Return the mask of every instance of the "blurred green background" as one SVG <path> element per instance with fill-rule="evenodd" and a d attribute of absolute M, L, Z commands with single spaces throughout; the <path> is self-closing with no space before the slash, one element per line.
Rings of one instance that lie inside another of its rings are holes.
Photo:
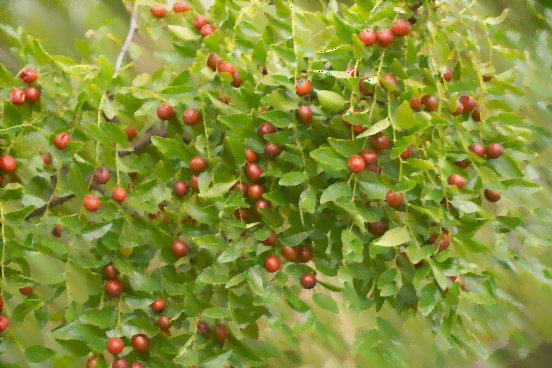
<path fill-rule="evenodd" d="M 450 342 L 433 340 L 428 323 L 419 315 L 407 320 L 396 314 L 392 308 L 384 307 L 377 316 L 372 308 L 358 315 L 350 315 L 344 311 L 338 317 L 326 311 L 318 310 L 320 325 L 297 340 L 296 346 L 281 345 L 284 355 L 273 362 L 273 367 L 292 366 L 300 354 L 307 363 L 301 367 L 377 367 L 400 366 L 425 367 L 466 367 L 466 362 L 473 367 L 544 367 L 552 365 L 552 256 L 550 250 L 550 228 L 545 221 L 552 219 L 551 211 L 527 215 L 532 223 L 527 232 L 521 235 L 526 241 L 514 236 L 505 236 L 496 240 L 506 247 L 518 250 L 518 258 L 508 266 L 489 257 L 480 261 L 495 278 L 497 285 L 496 300 L 475 307 L 462 309 L 463 316 L 471 320 L 473 325 L 468 327 L 479 332 L 479 341 L 462 341 L 470 354 L 452 349 Z M 551 127 L 552 79 L 549 74 L 552 63 L 552 46 L 550 42 L 552 27 L 552 1 L 518 0 L 491 0 L 471 1 L 453 0 L 444 2 L 469 6 L 475 14 L 499 16 L 506 7 L 510 9 L 495 42 L 518 51 L 510 57 L 499 56 L 495 63 L 498 74 L 513 67 L 518 69 L 526 86 L 526 99 L 512 102 L 529 119 L 535 138 L 534 149 L 539 155 L 529 169 L 531 179 L 546 188 L 534 197 L 542 207 L 552 208 L 550 167 L 552 166 Z M 78 61 L 83 57 L 93 57 L 83 45 L 90 43 L 114 64 L 122 42 L 127 35 L 132 3 L 117 0 L 0 0 L 0 61 L 15 74 L 22 66 L 11 48 L 18 29 L 43 40 L 49 52 L 71 57 Z M 162 65 L 162 53 L 171 50 L 170 39 L 153 39 L 145 32 L 140 32 L 140 28 L 145 26 L 139 17 L 138 32 L 128 53 L 139 56 L 132 68 L 135 73 L 152 73 Z M 389 353 L 389 359 L 384 361 L 370 353 L 374 338 L 377 346 Z M 323 6 L 321 1 L 301 0 L 304 7 Z M 206 9 L 215 0 L 202 0 Z"/>

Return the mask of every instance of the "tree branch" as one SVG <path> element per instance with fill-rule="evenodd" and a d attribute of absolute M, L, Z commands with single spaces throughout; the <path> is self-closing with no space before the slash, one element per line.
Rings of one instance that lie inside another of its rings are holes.
<path fill-rule="evenodd" d="M 131 18 L 129 31 L 122 48 L 118 56 L 115 67 L 115 72 L 112 78 L 116 78 L 120 70 L 123 59 L 127 49 L 131 41 L 135 31 L 137 22 L 137 0 L 135 2 L 134 10 L 131 15 Z"/>
<path fill-rule="evenodd" d="M 75 193 L 70 195 L 63 197 L 57 197 L 53 199 L 50 203 L 36 209 L 28 215 L 25 219 L 26 220 L 36 217 L 42 214 L 49 208 L 55 207 L 60 205 L 76 197 Z"/>

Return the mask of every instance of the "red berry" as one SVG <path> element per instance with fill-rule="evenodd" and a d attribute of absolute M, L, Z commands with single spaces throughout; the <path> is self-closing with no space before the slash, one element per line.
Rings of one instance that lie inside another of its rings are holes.
<path fill-rule="evenodd" d="M 170 120 L 174 115 L 174 109 L 170 104 L 163 102 L 158 107 L 156 111 L 157 112 L 157 116 L 162 120 Z"/>
<path fill-rule="evenodd" d="M 456 109 L 453 111 L 451 111 L 451 114 L 455 116 L 456 116 L 460 115 L 463 111 L 464 108 L 462 103 L 458 100 L 457 99 L 456 105 Z"/>
<path fill-rule="evenodd" d="M 26 287 L 19 288 L 20 293 L 25 296 L 31 295 L 33 291 L 33 287 L 28 286 Z"/>
<path fill-rule="evenodd" d="M 218 65 L 221 60 L 219 56 L 215 54 L 210 54 L 208 58 L 207 63 L 208 67 L 212 69 L 214 71 L 216 71 Z"/>
<path fill-rule="evenodd" d="M 475 154 L 480 157 L 484 157 L 485 153 L 485 148 L 482 144 L 478 143 L 473 143 L 475 144 L 472 144 L 468 147 L 470 151 L 471 151 Z"/>
<path fill-rule="evenodd" d="M 144 334 L 138 334 L 133 336 L 131 342 L 133 347 L 135 351 L 140 352 L 144 352 L 148 350 L 149 348 L 150 343 L 149 342 L 149 338 Z"/>
<path fill-rule="evenodd" d="M 237 70 L 236 72 L 232 73 L 233 81 L 232 79 L 231 85 L 236 88 L 238 88 L 242 85 L 242 81 L 238 72 Z"/>
<path fill-rule="evenodd" d="M 194 156 L 190 161 L 190 169 L 195 172 L 198 173 L 202 172 L 206 167 L 207 163 L 203 158 L 199 156 Z"/>
<path fill-rule="evenodd" d="M 243 196 L 246 197 L 247 197 L 248 188 L 246 184 L 242 182 L 237 182 L 232 186 L 231 191 L 237 188 L 238 188 L 243 192 Z"/>
<path fill-rule="evenodd" d="M 190 184 L 193 189 L 198 190 L 199 190 L 199 176 L 196 174 L 192 174 L 190 178 Z"/>
<path fill-rule="evenodd" d="M 189 250 L 189 245 L 185 242 L 181 240 L 175 240 L 171 245 L 171 250 L 172 252 L 176 258 L 180 258 L 184 257 L 188 254 Z"/>
<path fill-rule="evenodd" d="M 252 184 L 248 189 L 248 195 L 250 198 L 255 200 L 261 198 L 264 193 L 264 189 L 262 185 L 258 184 Z"/>
<path fill-rule="evenodd" d="M 403 37 L 409 34 L 411 29 L 411 25 L 407 20 L 403 19 L 396 20 L 393 24 L 391 29 L 394 35 L 395 36 L 399 37 Z"/>
<path fill-rule="evenodd" d="M 125 132 L 129 141 L 133 141 L 136 137 L 138 133 L 137 129 L 133 126 L 129 126 L 125 128 Z"/>
<path fill-rule="evenodd" d="M 392 30 L 388 28 L 384 28 L 377 33 L 376 37 L 376 41 L 380 47 L 384 47 L 388 46 L 393 42 L 394 38 L 394 34 Z"/>
<path fill-rule="evenodd" d="M 54 139 L 54 144 L 57 148 L 61 149 L 65 149 L 66 145 L 68 144 L 71 139 L 69 134 L 65 132 L 59 132 Z"/>
<path fill-rule="evenodd" d="M 4 179 L 2 175 L 0 175 L 0 187 L 3 186 L 4 182 Z"/>
<path fill-rule="evenodd" d="M 230 103 L 230 99 L 226 96 L 221 96 L 223 97 L 218 98 L 219 101 L 223 103 L 228 105 Z"/>
<path fill-rule="evenodd" d="M 284 258 L 289 261 L 293 261 L 296 257 L 297 255 L 297 251 L 296 247 L 292 247 L 284 246 L 281 249 L 281 253 Z"/>
<path fill-rule="evenodd" d="M 159 298 L 151 305 L 153 310 L 158 313 L 163 311 L 165 308 L 165 302 L 163 298 Z"/>
<path fill-rule="evenodd" d="M 363 82 L 371 78 L 369 77 L 364 77 L 366 78 L 361 78 L 359 82 L 359 89 L 362 94 L 366 95 L 370 95 L 370 96 L 374 94 L 375 86 L 371 84 Z"/>
<path fill-rule="evenodd" d="M 259 164 L 255 163 L 248 163 L 247 167 L 246 168 L 246 174 L 249 180 L 253 182 L 257 182 L 261 177 L 263 173 L 263 171 Z"/>
<path fill-rule="evenodd" d="M 52 233 L 56 238 L 60 238 L 62 235 L 63 231 L 63 227 L 59 225 L 56 225 L 52 231 Z"/>
<path fill-rule="evenodd" d="M 309 80 L 303 78 L 299 78 L 295 83 L 296 93 L 300 96 L 304 96 L 309 94 L 311 90 L 311 85 Z"/>
<path fill-rule="evenodd" d="M 465 290 L 466 286 L 466 282 L 465 281 L 462 277 L 458 276 L 451 276 L 450 278 L 453 283 L 455 282 L 459 282 L 460 284 L 460 288 L 461 290 Z"/>
<path fill-rule="evenodd" d="M 209 36 L 216 31 L 216 28 L 210 24 L 205 24 L 200 30 L 201 36 L 204 38 Z"/>
<path fill-rule="evenodd" d="M 124 343 L 122 339 L 118 337 L 113 337 L 108 340 L 107 344 L 107 348 L 110 353 L 114 355 L 118 355 L 119 354 L 123 351 L 124 347 Z"/>
<path fill-rule="evenodd" d="M 121 295 L 123 291 L 124 287 L 122 282 L 116 279 L 112 280 L 110 280 L 106 283 L 105 288 L 106 294 L 111 297 L 117 297 Z"/>
<path fill-rule="evenodd" d="M 184 111 L 184 112 L 182 116 L 182 119 L 184 123 L 190 126 L 196 125 L 196 124 L 200 122 L 201 118 L 199 111 L 197 109 L 189 108 Z"/>
<path fill-rule="evenodd" d="M 164 331 L 165 331 L 169 330 L 171 326 L 170 322 L 170 318 L 164 315 L 163 315 L 158 318 L 157 323 L 160 329 Z"/>
<path fill-rule="evenodd" d="M 200 31 L 203 26 L 207 24 L 208 24 L 208 19 L 202 16 L 197 16 L 197 17 L 193 19 L 192 24 L 195 29 L 199 31 Z"/>
<path fill-rule="evenodd" d="M 401 159 L 405 160 L 409 159 L 412 155 L 413 151 L 413 149 L 412 145 L 410 145 L 400 154 Z"/>
<path fill-rule="evenodd" d="M 235 67 L 230 62 L 226 61 L 220 60 L 218 64 L 218 69 L 219 73 L 223 73 L 234 74 L 236 71 Z"/>
<path fill-rule="evenodd" d="M 494 203 L 501 199 L 501 195 L 498 192 L 487 189 L 485 189 L 484 194 L 487 200 L 490 202 Z"/>
<path fill-rule="evenodd" d="M 416 110 L 420 108 L 421 104 L 421 98 L 417 97 L 412 97 L 411 102 L 410 100 L 410 105 L 411 109 Z"/>
<path fill-rule="evenodd" d="M 369 142 L 372 147 L 376 150 L 379 151 L 383 150 L 388 147 L 389 143 L 389 137 L 385 134 L 381 132 L 378 133 L 369 137 Z"/>
<path fill-rule="evenodd" d="M 438 242 L 439 244 L 439 252 L 443 251 L 448 248 L 451 244 L 450 236 L 446 232 L 442 232 L 439 236 L 439 234 L 433 234 L 429 239 L 431 243 L 437 245 Z"/>
<path fill-rule="evenodd" d="M 189 190 L 188 187 L 187 183 L 184 181 L 176 181 L 173 186 L 173 190 L 175 194 L 176 195 L 180 197 L 186 196 Z"/>
<path fill-rule="evenodd" d="M 93 175 L 95 182 L 99 184 L 105 184 L 109 181 L 110 177 L 110 172 L 107 168 L 103 167 L 98 167 L 100 168 L 95 169 Z"/>
<path fill-rule="evenodd" d="M 425 110 L 430 112 L 433 111 L 437 110 L 438 106 L 439 106 L 439 102 L 437 98 L 433 96 L 430 96 L 426 94 L 422 97 L 421 102 L 424 106 Z"/>
<path fill-rule="evenodd" d="M 398 87 L 398 83 L 396 78 L 393 74 L 389 73 L 381 77 L 380 81 L 380 84 L 383 89 L 387 91 L 386 87 L 384 85 L 381 81 L 382 80 L 392 84 L 396 87 Z"/>
<path fill-rule="evenodd" d="M 480 111 L 480 107 L 476 105 L 475 109 L 474 107 L 471 117 L 472 115 L 473 120 L 479 122 L 481 119 Z"/>
<path fill-rule="evenodd" d="M 376 33 L 370 28 L 364 28 L 359 34 L 359 38 L 365 45 L 366 46 L 372 46 L 376 41 Z"/>
<path fill-rule="evenodd" d="M 393 193 L 392 190 L 389 190 L 386 195 L 386 202 L 388 203 L 390 207 L 394 208 L 398 208 L 402 203 L 404 199 L 404 194 L 402 193 Z"/>
<path fill-rule="evenodd" d="M 9 320 L 8 318 L 4 316 L 0 316 L 0 332 L 2 332 L 6 330 L 9 326 Z"/>
<path fill-rule="evenodd" d="M 466 159 L 465 160 L 457 161 L 455 163 L 457 166 L 463 169 L 465 169 L 469 166 L 470 162 Z"/>
<path fill-rule="evenodd" d="M 313 114 L 312 115 L 312 111 L 308 106 L 304 105 L 300 105 L 298 109 L 296 111 L 296 116 L 300 122 L 307 125 L 311 123 Z"/>
<path fill-rule="evenodd" d="M 382 220 L 375 222 L 368 222 L 368 228 L 369 232 L 378 237 L 382 235 L 387 231 L 388 227 L 387 223 Z"/>
<path fill-rule="evenodd" d="M 282 150 L 279 144 L 270 142 L 267 142 L 264 149 L 264 153 L 270 158 L 275 158 L 281 154 Z"/>
<path fill-rule="evenodd" d="M 462 104 L 465 112 L 469 113 L 473 112 L 472 111 L 475 107 L 477 103 L 475 99 L 471 96 L 467 95 L 462 95 L 459 100 Z"/>
<path fill-rule="evenodd" d="M 459 189 L 464 187 L 466 182 L 465 178 L 457 174 L 453 174 L 448 177 L 448 184 L 451 185 L 457 186 Z"/>
<path fill-rule="evenodd" d="M 125 358 L 119 357 L 121 358 L 118 358 L 113 361 L 112 368 L 128 368 L 129 363 L 128 362 Z"/>
<path fill-rule="evenodd" d="M 264 135 L 276 133 L 276 128 L 273 124 L 266 122 L 262 124 L 261 124 L 257 130 L 257 133 L 260 138 L 262 138 L 265 136 Z"/>
<path fill-rule="evenodd" d="M 497 143 L 491 143 L 486 147 L 485 152 L 488 158 L 490 159 L 494 159 L 498 158 L 503 155 L 504 150 L 501 144 Z"/>
<path fill-rule="evenodd" d="M 118 271 L 113 264 L 111 262 L 104 266 L 103 272 L 104 270 L 104 275 L 109 279 L 116 279 L 118 275 L 119 272 Z"/>
<path fill-rule="evenodd" d="M 310 289 L 314 288 L 317 282 L 315 275 L 311 273 L 307 273 L 303 274 L 300 280 L 301 285 L 306 289 Z"/>
<path fill-rule="evenodd" d="M 227 326 L 223 324 L 218 324 L 215 328 L 213 332 L 215 339 L 220 342 L 224 341 L 228 336 L 229 330 Z"/>
<path fill-rule="evenodd" d="M 442 77 L 445 81 L 450 82 L 452 79 L 453 78 L 452 71 L 447 67 L 445 71 L 442 76 Z"/>
<path fill-rule="evenodd" d="M 97 368 L 98 357 L 96 356 L 92 356 L 87 360 L 87 364 L 86 367 L 89 368 Z"/>
<path fill-rule="evenodd" d="M 255 162 L 257 158 L 257 157 L 256 153 L 252 150 L 246 147 L 245 150 L 245 157 L 247 162 Z"/>
<path fill-rule="evenodd" d="M 372 149 L 368 148 L 364 148 L 361 152 L 361 156 L 366 164 L 369 165 L 373 164 L 377 162 L 378 156 L 377 152 Z"/>
<path fill-rule="evenodd" d="M 15 88 L 10 90 L 9 95 L 10 102 L 14 105 L 18 106 L 23 104 L 25 101 L 26 97 L 24 91 L 18 88 Z"/>
<path fill-rule="evenodd" d="M 240 209 L 236 209 L 234 212 L 235 217 L 239 220 L 245 220 L 249 219 L 250 216 L 249 209 L 245 208 L 238 208 Z"/>
<path fill-rule="evenodd" d="M 29 68 L 24 69 L 20 74 L 20 78 L 23 82 L 28 84 L 32 83 L 37 80 L 38 76 L 38 73 L 36 69 L 28 67 Z"/>
<path fill-rule="evenodd" d="M 357 173 L 361 172 L 365 167 L 365 162 L 361 156 L 358 155 L 354 155 L 349 158 L 348 163 L 348 167 L 352 172 Z"/>
<path fill-rule="evenodd" d="M 199 321 L 197 324 L 197 332 L 202 335 L 206 335 L 209 331 L 209 327 L 207 323 L 203 321 Z"/>
<path fill-rule="evenodd" d="M 300 247 L 297 254 L 298 260 L 302 263 L 306 263 L 310 261 L 313 257 L 313 252 L 311 248 L 307 247 Z"/>
<path fill-rule="evenodd" d="M 271 207 L 270 202 L 264 199 L 259 199 L 256 203 L 255 207 L 258 209 L 267 209 Z"/>
<path fill-rule="evenodd" d="M 274 230 L 271 230 L 270 234 L 269 235 L 262 243 L 267 246 L 273 246 L 276 244 L 277 240 L 277 235 Z"/>
<path fill-rule="evenodd" d="M 144 364 L 143 364 L 139 362 L 134 362 L 131 366 L 130 368 L 145 368 Z"/>
<path fill-rule="evenodd" d="M 189 11 L 190 9 L 190 7 L 188 3 L 184 1 L 177 1 L 173 6 L 173 10 L 175 13 L 179 13 Z"/>
<path fill-rule="evenodd" d="M 155 3 L 155 4 L 151 6 L 150 11 L 153 17 L 154 16 L 156 18 L 161 18 L 165 16 L 167 10 L 166 9 L 165 5 L 164 5 L 160 3 Z"/>
<path fill-rule="evenodd" d="M 25 96 L 25 100 L 32 104 L 38 101 L 40 97 L 40 92 L 38 88 L 33 86 L 29 86 L 31 87 L 27 87 L 24 91 Z"/>
<path fill-rule="evenodd" d="M 484 82 L 489 82 L 492 78 L 492 76 L 483 75 L 482 78 Z"/>
<path fill-rule="evenodd" d="M 264 265 L 266 270 L 271 273 L 275 272 L 279 269 L 280 265 L 280 261 L 278 257 L 274 255 L 269 255 L 265 260 Z"/>
<path fill-rule="evenodd" d="M 0 157 L 0 170 L 1 170 L 6 173 L 11 173 L 15 171 L 17 166 L 16 160 L 13 157 L 9 155 L 5 155 Z"/>
<path fill-rule="evenodd" d="M 112 199 L 117 202 L 120 203 L 122 203 L 126 198 L 126 196 L 127 194 L 125 189 L 120 187 L 115 187 L 112 192 Z"/>
<path fill-rule="evenodd" d="M 86 210 L 90 212 L 96 212 L 100 207 L 100 203 L 99 199 L 96 196 L 89 194 L 85 196 L 83 200 L 83 204 Z"/>

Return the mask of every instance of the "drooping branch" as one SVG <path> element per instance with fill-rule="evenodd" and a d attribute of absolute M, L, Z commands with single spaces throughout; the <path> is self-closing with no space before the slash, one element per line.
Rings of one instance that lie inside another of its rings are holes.
<path fill-rule="evenodd" d="M 36 209 L 28 215 L 25 219 L 26 220 L 36 217 L 42 214 L 49 208 L 55 207 L 61 205 L 66 202 L 76 197 L 75 193 L 70 195 L 62 197 L 56 197 L 50 201 L 50 203 Z"/>
<path fill-rule="evenodd" d="M 157 136 L 166 138 L 167 136 L 167 131 L 166 127 L 161 127 L 159 130 L 155 129 L 151 131 L 151 132 L 146 139 L 137 145 L 136 145 L 134 149 L 129 151 L 123 151 L 119 152 L 119 157 L 124 157 L 132 154 L 141 152 L 152 144 L 152 137 Z"/>
<path fill-rule="evenodd" d="M 122 48 L 118 56 L 115 67 L 115 72 L 112 78 L 116 78 L 120 70 L 123 59 L 126 53 L 126 51 L 131 41 L 135 31 L 137 23 L 137 0 L 136 1 L 131 17 L 129 31 Z"/>

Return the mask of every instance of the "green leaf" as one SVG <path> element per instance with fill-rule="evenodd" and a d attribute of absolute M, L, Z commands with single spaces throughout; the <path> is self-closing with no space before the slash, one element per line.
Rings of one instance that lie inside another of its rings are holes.
<path fill-rule="evenodd" d="M 292 332 L 293 336 L 298 336 L 300 335 L 307 330 L 315 323 L 316 319 L 316 315 L 310 310 L 308 310 L 299 318 L 293 327 L 293 328 Z"/>
<path fill-rule="evenodd" d="M 205 309 L 202 314 L 202 315 L 206 317 L 217 318 L 228 318 L 230 315 L 230 310 L 226 307 L 210 307 L 212 308 Z"/>
<path fill-rule="evenodd" d="M 295 172 L 290 172 L 283 175 L 279 182 L 280 186 L 295 186 L 300 184 L 307 180 L 308 178 L 307 174 L 304 172 L 293 171 Z"/>
<path fill-rule="evenodd" d="M 29 347 L 25 351 L 25 355 L 29 363 L 41 363 L 51 358 L 56 354 L 54 350 L 38 345 L 34 345 Z"/>
<path fill-rule="evenodd" d="M 387 247 L 392 247 L 403 244 L 411 240 L 410 232 L 404 227 L 394 228 L 389 230 L 380 238 L 376 240 L 374 244 L 377 245 Z"/>
<path fill-rule="evenodd" d="M 411 158 L 405 161 L 405 163 L 409 165 L 425 171 L 426 170 L 435 170 L 435 167 L 433 163 L 427 160 L 424 160 L 415 158 Z"/>
<path fill-rule="evenodd" d="M 362 262 L 363 244 L 361 240 L 350 230 L 344 229 L 341 235 L 343 246 L 343 256 L 345 260 L 353 262 L 358 262 L 356 263 Z"/>
<path fill-rule="evenodd" d="M 331 148 L 329 147 L 323 147 L 310 152 L 310 156 L 315 160 L 319 162 L 329 166 L 333 169 L 337 171 L 346 169 L 347 165 L 346 161 Z"/>
<path fill-rule="evenodd" d="M 333 298 L 328 295 L 320 293 L 317 293 L 312 296 L 313 301 L 320 307 L 333 313 L 339 313 L 339 307 L 337 303 Z"/>
<path fill-rule="evenodd" d="M 201 39 L 201 35 L 193 29 L 189 27 L 185 27 L 172 25 L 169 25 L 168 27 L 170 31 L 175 37 L 175 38 L 186 41 L 197 40 Z"/>
<path fill-rule="evenodd" d="M 340 182 L 333 184 L 326 188 L 322 194 L 320 200 L 320 204 L 323 204 L 327 202 L 334 201 L 339 198 L 344 196 L 349 198 L 352 194 L 352 191 L 349 185 L 345 182 Z"/>
<path fill-rule="evenodd" d="M 416 120 L 408 101 L 404 101 L 396 110 L 397 122 L 398 126 L 404 130 L 412 128 L 415 124 Z"/>
<path fill-rule="evenodd" d="M 385 129 L 390 126 L 390 122 L 389 118 L 386 118 L 382 120 L 373 125 L 367 130 L 361 134 L 357 136 L 357 139 L 362 138 L 373 135 L 384 130 Z"/>
<path fill-rule="evenodd" d="M 211 187 L 205 192 L 199 194 L 199 197 L 208 198 L 220 197 L 224 194 L 226 194 L 229 190 L 237 181 L 238 180 L 233 180 L 232 182 L 216 184 Z"/>
<path fill-rule="evenodd" d="M 206 368 L 217 368 L 226 366 L 226 364 L 228 360 L 232 354 L 232 350 L 228 351 L 220 354 L 213 357 L 211 357 L 201 362 L 201 367 Z"/>
<path fill-rule="evenodd" d="M 320 90 L 315 90 L 317 94 L 317 98 L 322 106 L 332 111 L 339 111 L 343 106 L 346 102 L 342 95 L 332 91 Z"/>
<path fill-rule="evenodd" d="M 28 315 L 34 311 L 42 307 L 45 303 L 41 300 L 33 299 L 27 299 L 13 309 L 11 316 L 11 322 L 16 324 L 22 322 L 25 318 Z"/>
<path fill-rule="evenodd" d="M 314 188 L 310 187 L 309 187 L 302 192 L 300 196 L 299 203 L 300 208 L 302 208 L 304 212 L 310 213 L 314 213 L 315 212 L 316 204 L 316 192 Z"/>

